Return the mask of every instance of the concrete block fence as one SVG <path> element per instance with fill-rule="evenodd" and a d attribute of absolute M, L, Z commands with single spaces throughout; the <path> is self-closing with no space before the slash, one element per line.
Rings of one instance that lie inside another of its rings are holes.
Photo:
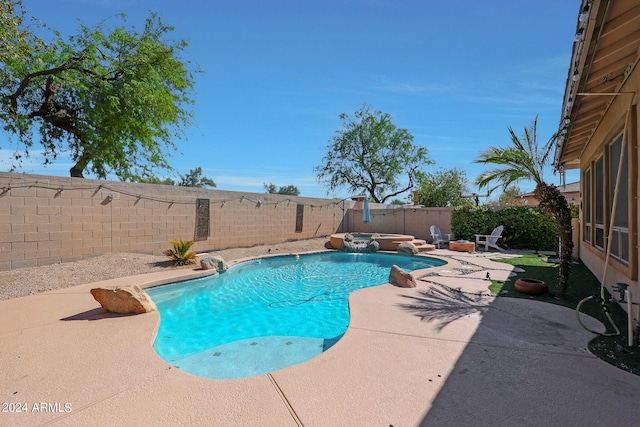
<path fill-rule="evenodd" d="M 362 204 L 349 200 L 338 200 L 172 186 L 0 172 L 0 271 L 72 261 L 111 252 L 135 252 L 159 255 L 170 247 L 169 239 L 197 240 L 193 248 L 198 253 L 234 247 L 245 247 L 325 236 L 335 233 L 351 231 L 410 234 L 428 240 L 430 224 L 438 225 L 445 234 L 450 230 L 451 208 L 402 207 L 371 204 L 371 224 L 362 224 Z"/>
<path fill-rule="evenodd" d="M 72 261 L 108 252 L 138 252 L 158 255 L 170 247 L 169 239 L 197 240 L 193 248 L 197 253 L 232 247 L 246 247 L 262 244 L 270 244 L 329 235 L 341 229 L 345 210 L 352 206 L 354 202 L 267 194 L 235 192 L 184 187 L 9 173 L 0 173 L 0 270 L 6 270 Z M 196 219 L 197 203 L 198 199 L 208 201 L 208 222 L 205 214 Z"/>
<path fill-rule="evenodd" d="M 449 207 L 429 208 L 418 206 L 403 206 L 370 204 L 370 212 L 371 222 L 367 224 L 362 223 L 362 207 L 357 204 L 345 212 L 345 224 L 349 224 L 349 230 L 354 232 L 375 233 L 391 233 L 412 235 L 417 238 L 431 242 L 430 225 L 437 225 L 443 234 L 451 234 L 451 218 L 454 208 Z"/>

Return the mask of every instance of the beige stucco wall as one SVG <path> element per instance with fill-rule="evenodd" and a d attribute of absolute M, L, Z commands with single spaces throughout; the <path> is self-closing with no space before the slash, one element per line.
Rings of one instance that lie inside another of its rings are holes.
<path fill-rule="evenodd" d="M 640 185 L 640 175 L 637 170 L 640 162 L 640 153 L 637 145 L 640 140 L 640 110 L 638 106 L 638 94 L 640 90 L 640 70 L 636 65 L 620 92 L 631 92 L 632 95 L 621 94 L 612 98 L 611 104 L 582 154 L 580 160 L 580 166 L 582 173 L 602 152 L 611 141 L 624 130 L 628 110 L 630 114 L 627 130 L 629 137 L 630 150 L 625 153 L 630 153 L 629 160 L 629 184 L 631 196 L 621 195 L 630 199 L 629 228 L 629 236 L 632 243 L 629 266 L 625 266 L 614 260 L 610 261 L 605 279 L 605 283 L 610 291 L 617 282 L 623 282 L 630 285 L 636 302 L 640 302 L 640 285 L 638 279 L 640 272 L 638 257 L 638 212 L 640 212 L 640 201 L 638 197 L 638 189 Z M 582 242 L 580 249 L 580 256 L 584 263 L 600 280 L 604 277 L 605 265 L 605 252 L 597 249 L 589 244 Z"/>

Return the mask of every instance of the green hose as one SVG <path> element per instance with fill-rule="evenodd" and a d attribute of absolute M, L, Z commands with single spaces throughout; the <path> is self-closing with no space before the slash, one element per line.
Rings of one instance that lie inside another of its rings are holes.
<path fill-rule="evenodd" d="M 576 307 L 576 313 L 577 319 L 580 325 L 586 330 L 592 333 L 603 336 L 616 336 L 620 335 L 620 331 L 613 320 L 606 305 L 606 301 L 604 298 L 600 298 L 596 296 L 588 296 L 579 302 Z M 591 299 L 597 299 L 601 301 L 601 306 L 603 309 L 603 311 L 609 322 L 615 331 L 615 333 L 601 333 L 593 330 L 587 327 L 582 321 L 580 317 L 580 308 L 586 301 Z"/>

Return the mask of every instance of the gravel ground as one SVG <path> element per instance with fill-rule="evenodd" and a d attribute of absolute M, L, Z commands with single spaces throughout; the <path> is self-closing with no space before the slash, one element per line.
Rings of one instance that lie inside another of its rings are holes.
<path fill-rule="evenodd" d="M 5 271 L 0 271 L 0 300 L 5 300 L 73 286 L 121 277 L 160 271 L 177 268 L 194 268 L 193 264 L 189 266 L 176 267 L 168 257 L 131 253 L 111 253 L 73 262 Z M 271 254 L 286 254 L 322 250 L 328 241 L 327 237 L 242 248 L 233 248 L 210 252 L 210 254 L 220 256 L 228 262 L 233 260 Z"/>

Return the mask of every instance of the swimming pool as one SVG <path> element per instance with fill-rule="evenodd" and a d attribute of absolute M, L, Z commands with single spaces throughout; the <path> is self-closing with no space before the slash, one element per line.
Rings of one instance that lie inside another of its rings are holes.
<path fill-rule="evenodd" d="M 161 319 L 153 349 L 166 361 L 188 373 L 209 378 L 238 378 L 262 374 L 309 360 L 331 347 L 346 331 L 349 322 L 348 295 L 358 289 L 387 283 L 390 269 L 394 264 L 406 271 L 410 271 L 444 265 L 445 261 L 423 256 L 409 257 L 390 254 L 360 254 L 337 252 L 326 252 L 299 256 L 281 256 L 240 263 L 220 275 L 147 289 L 148 293 L 157 305 Z"/>

